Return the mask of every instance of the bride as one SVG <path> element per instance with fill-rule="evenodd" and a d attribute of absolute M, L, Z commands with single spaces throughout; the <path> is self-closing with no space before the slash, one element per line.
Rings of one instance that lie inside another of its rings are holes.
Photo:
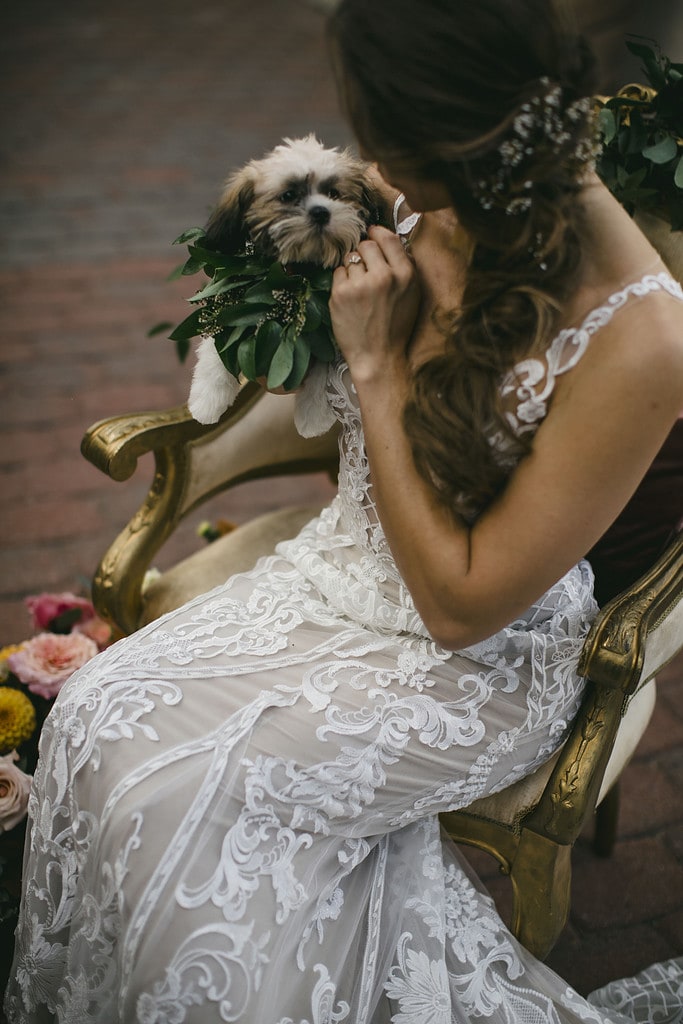
<path fill-rule="evenodd" d="M 343 100 L 362 149 L 377 165 L 395 202 L 396 233 L 377 227 L 335 274 L 330 309 L 341 356 L 328 370 L 327 399 L 342 427 L 339 494 L 328 508 L 272 556 L 109 649 L 68 681 L 46 725 L 32 798 L 23 905 L 6 1008 L 9 1021 L 295 1024 L 445 1024 L 474 1020 L 605 1024 L 683 1020 L 683 963 L 671 960 L 583 999 L 514 940 L 458 854 L 439 833 L 438 812 L 463 806 L 536 769 L 561 743 L 583 693 L 576 660 L 596 609 L 586 553 L 625 506 L 683 405 L 683 290 L 593 172 L 590 58 L 552 0 L 343 0 L 331 20 L 331 39 Z"/>

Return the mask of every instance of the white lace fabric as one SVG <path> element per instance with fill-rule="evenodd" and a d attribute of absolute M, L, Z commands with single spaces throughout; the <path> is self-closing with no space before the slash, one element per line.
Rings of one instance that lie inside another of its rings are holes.
<path fill-rule="evenodd" d="M 388 549 L 374 505 L 359 413 L 346 367 L 339 361 L 328 370 L 328 400 L 342 427 L 339 494 L 322 514 L 252 569 L 125 639 L 89 663 L 66 684 L 45 727 L 31 802 L 24 899 L 6 1011 L 10 1022 L 190 1024 L 237 1021 L 247 1024 L 446 1024 L 476 1020 L 559 1024 L 681 1021 L 682 964 L 671 963 L 650 970 L 642 978 L 605 989 L 589 1004 L 515 942 L 455 848 L 441 838 L 437 815 L 501 788 L 536 768 L 559 746 L 582 695 L 576 660 L 596 608 L 589 565 L 581 562 L 516 621 L 482 643 L 455 654 L 442 649 L 428 636 Z M 542 410 L 552 379 L 575 363 L 600 325 L 591 315 L 577 333 L 551 345 L 542 378 L 526 363 L 514 383 L 519 425 L 539 422 L 520 409 Z M 625 301 L 640 288 L 677 290 L 661 274 L 628 287 Z M 654 1017 L 655 1008 L 668 1000 L 667 1016 Z"/>

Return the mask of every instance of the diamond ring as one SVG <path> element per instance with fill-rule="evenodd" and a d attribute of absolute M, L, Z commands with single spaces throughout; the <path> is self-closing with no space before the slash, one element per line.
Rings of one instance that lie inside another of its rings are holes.
<path fill-rule="evenodd" d="M 349 255 L 347 262 L 349 264 L 358 264 L 363 263 L 362 258 L 359 254 L 354 252 Z"/>

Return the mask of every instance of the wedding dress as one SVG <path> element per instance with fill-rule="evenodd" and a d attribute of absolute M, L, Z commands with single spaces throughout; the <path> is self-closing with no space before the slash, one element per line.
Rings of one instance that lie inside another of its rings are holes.
<path fill-rule="evenodd" d="M 6 1009 L 10 1022 L 190 1024 L 236 1021 L 254 1024 L 445 1024 L 483 1020 L 499 1024 L 622 1024 L 626 1021 L 683 1021 L 683 961 L 653 966 L 638 978 L 609 986 L 586 1001 L 515 941 L 455 847 L 441 837 L 437 815 L 500 789 L 538 767 L 562 742 L 583 693 L 576 660 L 596 609 L 589 564 L 580 562 L 515 622 L 483 642 L 455 653 L 440 648 L 426 632 L 388 549 L 373 501 L 360 417 L 348 371 L 341 360 L 329 368 L 326 394 L 342 429 L 339 494 L 320 516 L 253 568 L 122 641 L 86 665 L 64 687 L 42 734 L 42 754 L 31 799 L 24 900 Z M 533 430 L 543 418 L 556 377 L 571 370 L 601 327 L 633 301 L 665 292 L 683 301 L 681 287 L 662 271 L 628 284 L 575 328 L 561 332 L 541 359 L 528 359 L 502 382 L 516 430 Z"/>

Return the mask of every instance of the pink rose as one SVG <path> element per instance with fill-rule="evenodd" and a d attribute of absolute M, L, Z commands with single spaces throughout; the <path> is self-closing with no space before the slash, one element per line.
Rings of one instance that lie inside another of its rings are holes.
<path fill-rule="evenodd" d="M 14 763 L 19 758 L 15 750 L 0 758 L 0 832 L 9 831 L 22 821 L 26 814 L 32 778 L 20 770 Z"/>
<path fill-rule="evenodd" d="M 63 593 L 44 593 L 27 597 L 25 603 L 32 615 L 34 628 L 38 630 L 45 630 L 56 617 L 66 612 L 76 609 L 80 610 L 81 616 L 76 621 L 81 623 L 95 616 L 95 609 L 90 601 L 68 592 Z"/>
<path fill-rule="evenodd" d="M 73 632 L 83 634 L 91 639 L 96 643 L 99 650 L 103 650 L 112 643 L 112 631 L 110 625 L 98 616 L 95 615 L 83 622 L 77 623 L 74 627 Z"/>
<path fill-rule="evenodd" d="M 98 653 L 97 645 L 93 640 L 78 632 L 64 635 L 48 633 L 41 633 L 25 643 L 21 649 L 8 658 L 9 667 L 24 684 L 34 693 L 47 699 L 55 697 L 63 684 L 75 670 L 79 668 Z"/>

